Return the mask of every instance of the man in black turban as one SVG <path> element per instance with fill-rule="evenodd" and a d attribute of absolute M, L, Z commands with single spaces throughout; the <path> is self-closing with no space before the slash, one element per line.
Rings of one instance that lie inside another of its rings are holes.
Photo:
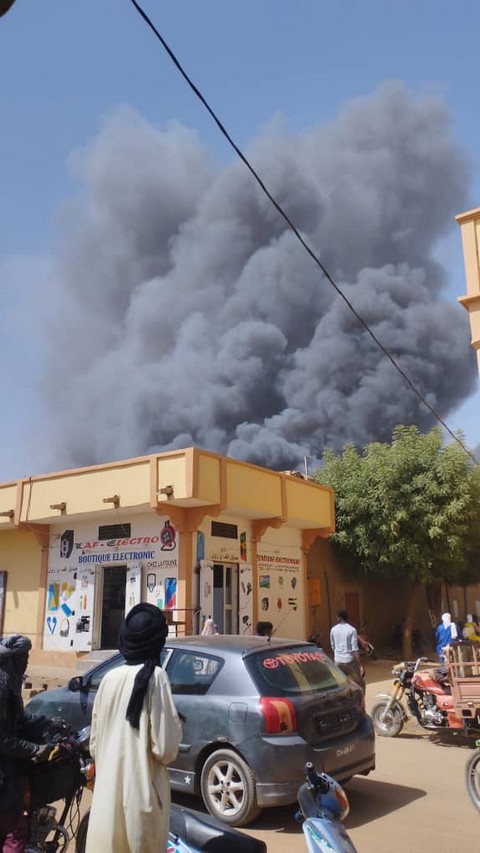
<path fill-rule="evenodd" d="M 32 643 L 28 637 L 16 634 L 0 639 L 0 850 L 7 850 L 11 853 L 23 853 L 28 833 L 28 825 L 23 813 L 22 793 L 20 775 L 24 767 L 25 758 L 40 761 L 46 760 L 52 748 L 49 744 L 37 745 L 22 737 L 22 727 L 31 726 L 33 718 L 24 712 L 21 690 Z"/>
<path fill-rule="evenodd" d="M 134 728 L 139 729 L 139 721 L 148 684 L 156 666 L 160 665 L 160 655 L 168 635 L 168 626 L 164 613 L 155 606 L 148 604 L 139 604 L 130 611 L 120 629 L 119 642 L 119 650 L 123 655 L 128 665 L 143 664 L 142 668 L 137 672 L 130 700 L 127 707 L 126 718 Z"/>
<path fill-rule="evenodd" d="M 168 634 L 168 627 L 164 613 L 152 604 L 139 604 L 128 613 L 121 628 L 118 646 L 126 663 L 110 671 L 101 682 L 93 708 L 90 747 L 96 763 L 96 781 L 88 829 L 86 853 L 156 853 L 167 848 L 170 805 L 170 791 L 167 766 L 176 756 L 181 739 L 181 724 L 172 699 L 168 678 L 160 666 L 160 654 Z"/>

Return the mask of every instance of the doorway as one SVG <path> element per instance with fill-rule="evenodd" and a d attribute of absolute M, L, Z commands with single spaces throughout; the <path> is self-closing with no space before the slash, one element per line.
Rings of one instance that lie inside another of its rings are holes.
<path fill-rule="evenodd" d="M 359 630 L 360 627 L 360 615 L 359 596 L 357 592 L 345 592 L 345 609 L 348 614 L 348 622 Z"/>
<path fill-rule="evenodd" d="M 213 613 L 212 617 L 220 634 L 238 634 L 238 592 L 239 578 L 238 565 L 232 564 L 219 564 L 213 563 Z"/>
<path fill-rule="evenodd" d="M 117 649 L 119 630 L 125 616 L 126 584 L 127 576 L 127 565 L 122 566 L 103 567 L 102 599 L 101 622 L 100 649 Z"/>

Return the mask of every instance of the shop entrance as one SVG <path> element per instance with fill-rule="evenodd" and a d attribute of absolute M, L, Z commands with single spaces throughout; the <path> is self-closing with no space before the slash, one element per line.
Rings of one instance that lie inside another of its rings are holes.
<path fill-rule="evenodd" d="M 100 649 L 116 649 L 118 645 L 118 638 L 120 627 L 125 616 L 127 572 L 127 565 L 102 567 L 102 580 Z"/>
<path fill-rule="evenodd" d="M 359 596 L 357 592 L 345 592 L 345 608 L 348 614 L 348 619 L 349 623 L 358 628 L 360 628 L 360 615 Z"/>
<path fill-rule="evenodd" d="M 212 617 L 219 633 L 226 634 L 238 634 L 238 590 L 239 578 L 238 565 L 232 564 L 221 564 L 213 563 L 213 610 Z"/>

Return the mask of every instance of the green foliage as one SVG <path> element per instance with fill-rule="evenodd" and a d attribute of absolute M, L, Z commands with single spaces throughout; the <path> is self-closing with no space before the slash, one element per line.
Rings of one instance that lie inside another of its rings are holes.
<path fill-rule="evenodd" d="M 439 428 L 422 435 L 416 427 L 397 426 L 391 444 L 372 443 L 360 454 L 352 444 L 347 446 L 339 457 L 327 449 L 323 457 L 323 467 L 314 473 L 316 481 L 332 486 L 335 494 L 336 516 L 336 533 L 331 537 L 341 555 L 342 562 L 354 570 L 425 583 L 443 581 L 465 583 L 480 579 L 480 472 L 457 443 L 443 445 Z"/>

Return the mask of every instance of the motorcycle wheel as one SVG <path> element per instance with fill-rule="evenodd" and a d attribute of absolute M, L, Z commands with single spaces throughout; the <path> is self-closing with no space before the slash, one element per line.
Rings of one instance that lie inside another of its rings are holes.
<path fill-rule="evenodd" d="M 85 853 L 86 845 L 86 840 L 88 828 L 89 818 L 89 811 L 87 811 L 80 821 L 77 832 L 75 840 L 75 853 Z"/>
<path fill-rule="evenodd" d="M 480 749 L 476 749 L 468 761 L 466 767 L 465 777 L 467 790 L 474 806 L 480 814 Z"/>
<path fill-rule="evenodd" d="M 376 734 L 382 737 L 396 737 L 402 730 L 404 721 L 402 712 L 398 705 L 393 705 L 387 713 L 385 713 L 389 701 L 385 699 L 377 702 L 371 709 L 370 714 Z"/>

